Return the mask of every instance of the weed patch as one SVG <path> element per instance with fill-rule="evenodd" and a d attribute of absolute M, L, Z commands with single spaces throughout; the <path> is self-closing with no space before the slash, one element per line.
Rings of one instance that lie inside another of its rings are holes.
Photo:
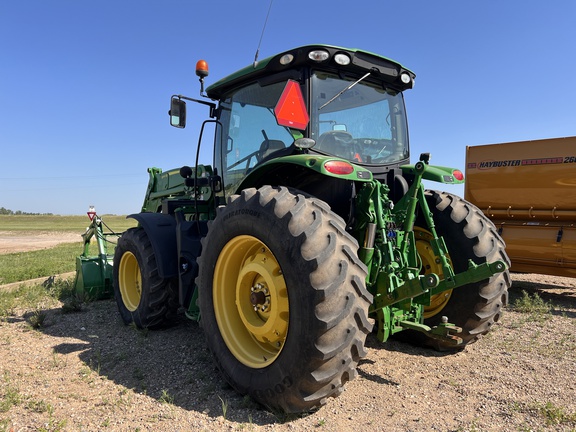
<path fill-rule="evenodd" d="M 31 311 L 28 315 L 28 321 L 31 327 L 35 329 L 43 327 L 46 323 L 47 314 L 44 310 L 61 305 L 60 301 L 74 296 L 74 292 L 73 283 L 69 280 L 58 280 L 48 287 L 41 284 L 27 286 L 23 285 L 13 290 L 0 290 L 0 320 L 5 320 L 9 317 L 15 315 L 17 310 L 22 312 Z"/>
<path fill-rule="evenodd" d="M 167 390 L 163 389 L 159 398 L 157 399 L 162 403 L 173 405 L 174 403 L 174 398 L 172 395 L 171 396 Z"/>
<path fill-rule="evenodd" d="M 20 404 L 22 398 L 18 387 L 13 384 L 10 378 L 9 374 L 5 373 L 3 377 L 0 389 L 0 394 L 2 397 L 0 401 L 0 412 L 8 412 L 12 406 L 16 406 Z"/>
<path fill-rule="evenodd" d="M 512 310 L 529 315 L 530 320 L 540 322 L 546 320 L 551 310 L 551 305 L 543 300 L 536 292 L 532 296 L 527 292 L 524 289 L 520 298 L 516 300 L 512 306 Z"/>
<path fill-rule="evenodd" d="M 567 413 L 563 407 L 559 407 L 548 401 L 547 403 L 539 407 L 538 406 L 538 411 L 541 416 L 545 418 L 546 423 L 548 426 L 564 424 L 569 424 L 576 425 L 576 413 Z"/>
<path fill-rule="evenodd" d="M 44 328 L 46 324 L 47 314 L 44 310 L 38 309 L 33 312 L 32 313 L 29 318 L 29 322 L 30 326 L 34 329 Z"/>

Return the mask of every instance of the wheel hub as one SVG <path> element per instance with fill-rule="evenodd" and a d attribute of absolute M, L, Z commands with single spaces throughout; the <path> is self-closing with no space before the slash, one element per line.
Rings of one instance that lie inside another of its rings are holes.
<path fill-rule="evenodd" d="M 422 260 L 423 268 L 424 274 L 433 273 L 443 277 L 443 270 L 439 260 L 436 256 L 431 245 L 432 237 L 431 233 L 419 227 L 415 227 L 415 233 L 417 234 L 416 245 L 418 253 Z M 439 314 L 447 304 L 452 294 L 452 290 L 448 290 L 432 296 L 431 297 L 429 306 L 425 306 L 423 315 L 425 319 L 427 319 Z"/>
<path fill-rule="evenodd" d="M 236 358 L 245 365 L 255 368 L 265 367 L 274 361 L 281 351 L 287 336 L 289 313 L 288 290 L 279 264 L 274 255 L 262 241 L 251 236 L 241 235 L 230 240 L 224 247 L 216 264 L 214 276 L 213 300 L 216 318 L 225 343 Z"/>
<path fill-rule="evenodd" d="M 251 288 L 250 300 L 253 307 L 254 311 L 258 312 L 259 311 L 263 312 L 267 311 L 270 305 L 270 297 L 269 292 L 265 285 L 259 283 L 252 287 Z"/>

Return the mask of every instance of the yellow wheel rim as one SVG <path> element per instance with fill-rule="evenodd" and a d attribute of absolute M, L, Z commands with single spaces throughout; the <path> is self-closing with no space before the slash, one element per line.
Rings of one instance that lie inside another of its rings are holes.
<path fill-rule="evenodd" d="M 213 282 L 213 298 L 215 315 L 220 332 L 228 348 L 238 361 L 251 368 L 263 368 L 274 362 L 280 353 L 286 340 L 288 330 L 289 310 L 288 294 L 285 281 L 278 261 L 264 243 L 252 236 L 242 235 L 232 239 L 224 246 L 216 263 Z"/>
<path fill-rule="evenodd" d="M 131 312 L 135 311 L 139 305 L 142 293 L 142 280 L 140 268 L 137 260 L 134 254 L 128 251 L 126 251 L 122 256 L 119 266 L 118 277 L 119 288 L 124 306 Z"/>
<path fill-rule="evenodd" d="M 433 249 L 430 242 L 433 238 L 430 232 L 416 226 L 414 229 L 416 237 L 416 247 L 419 255 L 422 261 L 422 271 L 424 274 L 433 273 L 437 274 L 442 280 L 443 274 L 443 270 L 439 260 L 434 253 Z M 441 312 L 448 302 L 452 294 L 452 290 L 448 290 L 432 296 L 430 305 L 424 307 L 424 319 L 430 318 Z"/>

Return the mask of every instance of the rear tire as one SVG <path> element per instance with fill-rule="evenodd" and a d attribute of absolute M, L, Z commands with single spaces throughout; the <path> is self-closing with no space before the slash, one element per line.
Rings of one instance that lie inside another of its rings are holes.
<path fill-rule="evenodd" d="M 464 329 L 458 336 L 464 340 L 461 345 L 453 346 L 445 342 L 429 338 L 420 333 L 408 332 L 413 342 L 422 342 L 442 351 L 462 349 L 468 344 L 476 341 L 490 330 L 493 324 L 498 321 L 508 300 L 508 289 L 511 284 L 509 270 L 482 281 L 470 284 L 433 296 L 431 306 L 424 308 L 424 323 L 430 327 L 438 325 L 441 321 L 442 316 L 446 316 L 450 322 Z M 478 264 L 500 260 L 510 266 L 510 261 L 505 251 L 504 241 L 497 233 L 495 226 L 477 207 L 457 196 L 444 192 L 426 191 L 426 198 L 433 215 L 438 235 L 443 237 L 449 253 L 449 257 L 456 273 L 466 271 L 469 259 Z M 425 230 L 416 228 L 417 246 L 425 268 L 434 270 L 434 263 L 432 257 L 428 261 L 424 252 L 430 248 Z"/>
<path fill-rule="evenodd" d="M 138 328 L 144 328 L 155 329 L 174 324 L 177 317 L 178 303 L 176 287 L 176 282 L 171 279 L 164 279 L 159 277 L 157 264 L 152 245 L 144 229 L 139 227 L 127 230 L 119 239 L 115 252 L 113 270 L 114 268 L 114 293 L 120 315 L 126 325 L 133 324 Z"/>
<path fill-rule="evenodd" d="M 345 230 L 344 222 L 323 202 L 283 188 L 265 186 L 259 189 L 249 189 L 231 198 L 229 205 L 220 208 L 204 239 L 199 274 L 199 305 L 208 347 L 224 377 L 241 394 L 249 394 L 253 399 L 270 409 L 289 413 L 306 412 L 323 405 L 328 397 L 335 397 L 342 392 L 343 384 L 357 375 L 356 366 L 365 353 L 364 342 L 372 326 L 367 317 L 372 297 L 365 287 L 366 268 L 357 257 L 358 244 Z"/>

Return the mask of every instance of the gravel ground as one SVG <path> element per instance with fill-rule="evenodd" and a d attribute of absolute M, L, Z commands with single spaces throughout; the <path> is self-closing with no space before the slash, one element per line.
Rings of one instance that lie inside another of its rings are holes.
<path fill-rule="evenodd" d="M 347 384 L 344 393 L 313 414 L 293 416 L 275 414 L 261 409 L 249 399 L 237 395 L 220 377 L 205 346 L 203 330 L 195 323 L 182 318 L 180 325 L 164 331 L 146 332 L 122 325 L 113 300 L 90 303 L 79 313 L 64 314 L 58 306 L 46 310 L 47 319 L 42 330 L 32 330 L 29 325 L 30 311 L 18 311 L 0 324 L 0 431 L 101 431 L 175 431 L 179 430 L 318 431 L 489 431 L 572 430 L 576 429 L 576 279 L 531 275 L 514 275 L 512 302 L 522 289 L 540 290 L 542 297 L 552 304 L 551 313 L 544 315 L 521 313 L 510 307 L 490 334 L 461 352 L 446 354 L 393 341 L 381 345 L 372 335 L 368 339 L 368 356 L 359 364 L 359 377 Z"/>

